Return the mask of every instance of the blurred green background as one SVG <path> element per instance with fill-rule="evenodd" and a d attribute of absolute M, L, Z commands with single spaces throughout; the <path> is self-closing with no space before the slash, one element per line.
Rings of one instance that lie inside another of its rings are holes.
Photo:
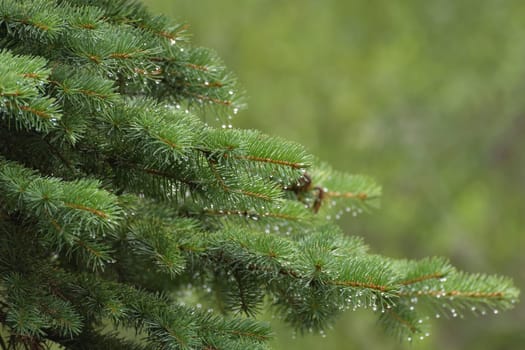
<path fill-rule="evenodd" d="M 370 215 L 343 218 L 341 224 L 347 233 L 364 236 L 374 252 L 394 257 L 448 256 L 457 267 L 470 272 L 481 271 L 512 276 L 520 289 L 525 290 L 525 63 L 525 1 L 519 0 L 403 0 L 324 0 L 244 0 L 145 0 L 153 11 L 190 24 L 194 44 L 216 49 L 248 92 L 250 106 L 233 121 L 236 127 L 255 128 L 302 143 L 313 153 L 340 170 L 372 175 L 384 186 L 382 209 Z M 320 335 L 293 338 L 293 331 L 272 320 L 277 336 L 273 344 L 276 349 L 525 349 L 525 306 L 523 302 L 511 312 L 479 318 L 468 315 L 465 319 L 434 322 L 431 338 L 408 346 L 384 335 L 375 323 L 375 315 L 365 311 L 346 313 L 324 339 Z"/>

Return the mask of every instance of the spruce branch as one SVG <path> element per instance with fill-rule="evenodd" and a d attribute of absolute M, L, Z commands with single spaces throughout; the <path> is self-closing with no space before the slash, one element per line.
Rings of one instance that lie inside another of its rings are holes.
<path fill-rule="evenodd" d="M 47 62 L 42 57 L 17 56 L 7 51 L 2 50 L 0 53 L 0 59 L 4 62 L 0 68 L 0 74 L 3 78 L 0 84 L 0 97 L 2 97 L 0 107 L 1 119 L 8 128 L 14 127 L 16 129 L 33 129 L 39 131 L 47 131 L 55 127 L 57 120 L 61 118 L 60 110 L 54 98 L 43 95 L 43 87 L 50 72 L 45 66 Z"/>
<path fill-rule="evenodd" d="M 7 344 L 5 342 L 2 336 L 0 336 L 0 346 L 2 350 L 8 350 Z"/>
<path fill-rule="evenodd" d="M 215 51 L 190 46 L 186 24 L 174 24 L 163 16 L 151 16 L 137 0 L 78 0 L 0 1 L 0 190 L 0 323 L 10 336 L 1 346 L 9 348 L 20 346 L 39 348 L 50 342 L 71 349 L 99 348 L 132 349 L 265 349 L 272 334 L 267 324 L 254 320 L 261 308 L 269 306 L 299 331 L 324 330 L 343 310 L 365 308 L 378 312 L 384 328 L 404 339 L 427 336 L 426 319 L 434 314 L 456 317 L 469 310 L 475 314 L 496 313 L 513 307 L 520 293 L 509 278 L 457 271 L 446 259 L 397 260 L 369 253 L 361 239 L 346 236 L 329 221 L 345 212 L 359 213 L 377 207 L 381 189 L 375 181 L 363 175 L 346 175 L 315 159 L 303 146 L 255 131 L 214 126 L 205 114 L 229 119 L 244 106 L 243 95 L 234 76 L 224 66 Z M 211 311 L 190 306 L 204 300 Z M 132 340 L 122 336 L 129 330 L 136 332 Z M 106 325 L 115 325 L 115 331 L 107 332 Z"/>

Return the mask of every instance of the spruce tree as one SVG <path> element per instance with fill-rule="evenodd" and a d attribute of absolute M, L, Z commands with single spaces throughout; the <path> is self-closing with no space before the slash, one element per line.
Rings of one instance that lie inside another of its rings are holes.
<path fill-rule="evenodd" d="M 148 13 L 143 5 L 133 0 L 0 0 L 0 349 L 42 349 L 48 347 L 74 349 L 265 349 L 272 330 L 254 317 L 266 307 L 300 331 L 323 330 L 345 309 L 367 308 L 376 313 L 385 330 L 407 341 L 429 335 L 424 323 L 428 317 L 494 314 L 512 307 L 520 294 L 508 277 L 460 272 L 444 258 L 428 258 L 418 261 L 393 259 L 369 253 L 361 239 L 343 234 L 332 219 L 347 212 L 355 214 L 375 208 L 382 189 L 367 176 L 342 174 L 312 156 L 300 145 L 255 131 L 232 128 L 230 120 L 244 106 L 241 88 L 213 51 L 190 46 L 187 26 Z"/>

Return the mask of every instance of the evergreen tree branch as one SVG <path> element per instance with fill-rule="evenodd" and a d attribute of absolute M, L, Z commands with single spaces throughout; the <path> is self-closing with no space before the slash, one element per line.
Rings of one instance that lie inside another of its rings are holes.
<path fill-rule="evenodd" d="M 360 239 L 347 237 L 329 221 L 345 212 L 359 213 L 377 207 L 382 188 L 367 176 L 343 174 L 316 160 L 300 145 L 255 131 L 213 127 L 200 120 L 209 108 L 220 117 L 235 115 L 245 105 L 237 81 L 212 50 L 190 46 L 185 24 L 174 24 L 163 16 L 151 16 L 137 0 L 0 0 L 0 258 L 0 321 L 10 336 L 8 343 L 0 339 L 3 348 L 41 348 L 50 342 L 74 349 L 98 348 L 133 349 L 264 349 L 272 334 L 268 326 L 253 319 L 267 299 L 284 320 L 301 331 L 324 329 L 345 309 L 369 308 L 380 313 L 380 321 L 388 330 L 404 339 L 427 336 L 424 319 L 429 310 L 454 317 L 467 310 L 480 314 L 513 308 L 520 292 L 508 278 L 459 272 L 446 259 L 398 260 L 371 254 Z M 223 314 L 189 306 L 198 299 Z M 120 336 L 128 330 L 136 331 L 132 341 Z M 103 330 L 109 323 L 115 326 L 114 333 Z M 238 312 L 249 317 L 229 317 Z"/>
<path fill-rule="evenodd" d="M 2 350 L 8 350 L 8 348 L 2 336 L 0 336 L 0 346 Z"/>

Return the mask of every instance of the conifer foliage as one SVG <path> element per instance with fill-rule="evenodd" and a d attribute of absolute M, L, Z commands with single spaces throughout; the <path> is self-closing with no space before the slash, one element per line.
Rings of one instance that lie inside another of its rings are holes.
<path fill-rule="evenodd" d="M 387 331 L 408 340 L 426 336 L 425 317 L 494 313 L 511 308 L 520 293 L 508 278 L 459 272 L 443 258 L 403 261 L 370 254 L 361 239 L 344 235 L 330 219 L 347 212 L 358 213 L 376 206 L 381 188 L 367 176 L 342 174 L 314 158 L 300 145 L 254 131 L 231 128 L 230 119 L 244 106 L 240 88 L 213 51 L 189 45 L 187 27 L 148 13 L 142 4 L 132 0 L 0 0 L 0 349 L 39 349 L 49 347 L 75 349 L 266 349 L 271 329 L 253 317 L 266 307 L 300 331 L 322 330 L 346 309 L 367 308 L 376 313 Z"/>

